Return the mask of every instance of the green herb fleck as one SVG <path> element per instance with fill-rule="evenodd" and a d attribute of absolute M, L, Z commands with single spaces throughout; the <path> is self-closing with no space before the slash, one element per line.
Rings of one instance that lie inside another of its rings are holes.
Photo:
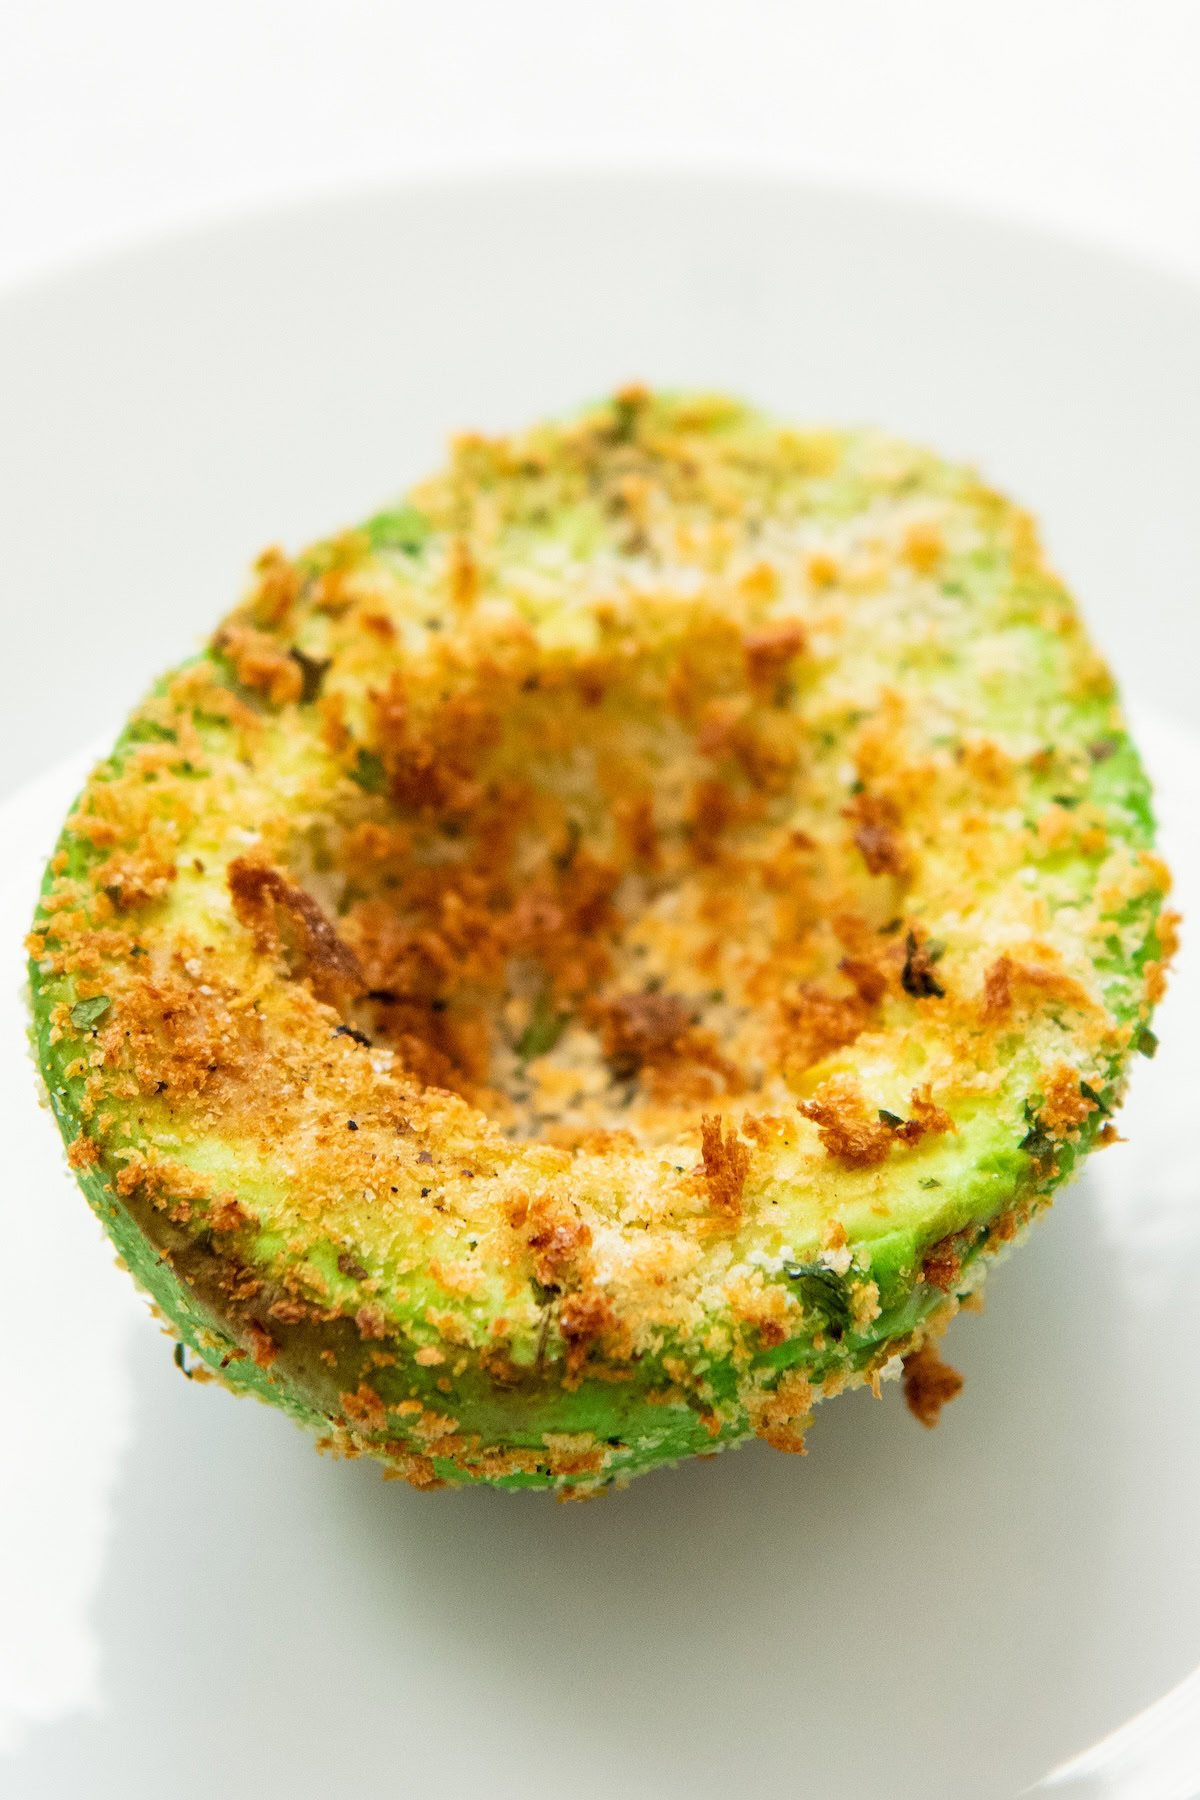
<path fill-rule="evenodd" d="M 902 988 L 914 998 L 944 997 L 946 991 L 933 973 L 933 967 L 945 953 L 946 945 L 938 939 L 928 939 L 923 944 L 919 942 L 911 928 L 906 935 L 906 953 L 901 978 Z"/>
<path fill-rule="evenodd" d="M 149 718 L 137 718 L 127 727 L 126 736 L 129 741 L 136 743 L 177 742 L 177 731 Z"/>
<path fill-rule="evenodd" d="M 582 838 L 582 828 L 575 818 L 571 817 L 567 819 L 565 840 L 562 849 L 554 855 L 553 860 L 555 867 L 563 872 L 569 871 L 575 860 Z"/>
<path fill-rule="evenodd" d="M 616 443 L 629 443 L 637 434 L 639 415 L 646 404 L 645 397 L 636 391 L 617 394 L 612 401 L 613 424 L 612 437 Z"/>
<path fill-rule="evenodd" d="M 92 998 L 78 1001 L 71 1007 L 70 1016 L 72 1024 L 79 1030 L 89 1030 L 101 1020 L 111 1007 L 111 1001 L 108 996 L 100 995 Z"/>
<path fill-rule="evenodd" d="M 1103 1114 L 1107 1115 L 1112 1111 L 1100 1093 L 1086 1081 L 1080 1080 L 1080 1095 L 1089 1101 Z"/>
<path fill-rule="evenodd" d="M 1055 1141 L 1045 1130 L 1040 1119 L 1034 1111 L 1030 1103 L 1026 1101 L 1024 1109 L 1025 1116 L 1029 1129 L 1019 1143 L 1019 1147 L 1036 1160 L 1042 1160 L 1053 1154 L 1056 1147 Z"/>
<path fill-rule="evenodd" d="M 881 1107 L 878 1111 L 878 1117 L 880 1121 L 895 1130 L 901 1128 L 905 1122 L 902 1117 Z"/>
<path fill-rule="evenodd" d="M 382 794 L 386 787 L 386 772 L 382 761 L 378 754 L 361 746 L 357 752 L 355 764 L 350 771 L 351 778 L 366 791 L 373 794 Z"/>
<path fill-rule="evenodd" d="M 1148 1027 L 1142 1027 L 1136 1039 L 1136 1049 L 1147 1058 L 1152 1058 L 1156 1053 L 1159 1041 L 1156 1034 Z"/>
<path fill-rule="evenodd" d="M 518 1059 L 524 1063 L 549 1052 L 557 1043 L 570 1019 L 570 1013 L 555 1011 L 547 993 L 542 993 L 535 1003 L 530 1021 L 515 1043 L 514 1048 Z"/>
<path fill-rule="evenodd" d="M 843 1285 L 834 1272 L 819 1263 L 785 1263 L 782 1270 L 788 1280 L 796 1284 L 805 1308 L 818 1311 L 824 1316 L 834 1336 L 840 1337 L 850 1323 L 851 1318 L 848 1298 Z"/>
<path fill-rule="evenodd" d="M 411 556 L 420 553 L 431 534 L 431 525 L 426 516 L 412 506 L 402 504 L 394 508 L 382 510 L 368 521 L 365 529 L 373 550 L 395 550 Z"/>

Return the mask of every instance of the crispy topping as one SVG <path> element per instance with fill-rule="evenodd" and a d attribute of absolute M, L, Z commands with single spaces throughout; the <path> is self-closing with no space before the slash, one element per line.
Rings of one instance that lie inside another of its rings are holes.
<path fill-rule="evenodd" d="M 901 879 L 909 873 L 909 864 L 899 829 L 900 819 L 896 803 L 884 796 L 863 791 L 843 813 L 854 825 L 853 839 L 870 874 L 875 875 L 887 874 Z"/>
<path fill-rule="evenodd" d="M 944 1361 L 932 1345 L 927 1345 L 905 1358 L 903 1378 L 904 1396 L 909 1409 L 922 1425 L 931 1429 L 939 1422 L 942 1409 L 962 1391 L 965 1379 Z"/>
<path fill-rule="evenodd" d="M 715 1211 L 731 1224 L 740 1222 L 743 1193 L 751 1161 L 751 1148 L 738 1139 L 732 1127 L 722 1137 L 722 1121 L 720 1117 L 705 1115 L 701 1120 L 701 1133 L 703 1176 L 710 1204 Z"/>
<path fill-rule="evenodd" d="M 781 1060 L 789 1075 L 797 1075 L 836 1051 L 854 1043 L 873 1019 L 872 1005 L 864 1001 L 860 993 L 833 996 L 815 984 L 805 984 L 794 992 L 783 995 L 778 1002 L 780 1019 L 779 1043 Z M 874 986 L 867 976 L 867 987 Z"/>
<path fill-rule="evenodd" d="M 985 977 L 983 1000 L 984 1019 L 1002 1019 L 1013 1009 L 1018 995 L 1039 1004 L 1058 1001 L 1083 1010 L 1092 1010 L 1095 1004 L 1091 996 L 1078 979 L 1061 969 L 1044 964 L 1019 961 L 1005 954 L 992 963 Z"/>
<path fill-rule="evenodd" d="M 384 1448 L 403 1478 L 604 1481 L 643 1458 L 645 1393 L 718 1443 L 751 1426 L 781 1448 L 798 1449 L 812 1397 L 797 1370 L 769 1390 L 763 1353 L 824 1357 L 824 1392 L 882 1366 L 883 1336 L 919 1281 L 955 1300 L 979 1253 L 1012 1235 L 1115 1103 L 1128 1057 L 1155 1044 L 1147 1021 L 1175 935 L 1163 868 L 1149 853 L 1144 787 L 1104 676 L 1027 522 L 968 473 L 869 434 L 791 433 L 711 395 L 669 399 L 635 389 L 571 422 L 458 444 L 450 467 L 405 503 L 294 560 L 269 551 L 214 649 L 154 692 L 71 816 L 30 941 L 46 1068 L 81 1177 L 174 1268 L 176 1281 L 229 1330 L 231 1375 L 312 1403 L 346 1452 Z M 547 1387 L 625 1382 L 631 1406 L 616 1445 L 553 1431 L 545 1443 L 484 1441 L 463 1398 L 479 1381 L 537 1411 Z M 990 1146 L 998 1173 L 977 1219 L 919 1256 L 931 1216 L 952 1217 Z M 933 1390 L 911 1357 L 908 1385 L 929 1412 Z M 875 1256 L 909 1233 L 902 1263 Z"/>
<path fill-rule="evenodd" d="M 263 629 L 283 625 L 300 594 L 300 578 L 298 569 L 277 546 L 264 550 L 255 563 L 256 580 L 248 603 L 251 615 Z"/>
<path fill-rule="evenodd" d="M 305 685 L 304 671 L 294 652 L 283 652 L 270 635 L 246 626 L 232 624 L 223 628 L 214 639 L 214 647 L 228 657 L 237 679 L 242 686 L 263 693 L 274 706 L 281 706 L 301 699 Z"/>
<path fill-rule="evenodd" d="M 749 681 L 753 687 L 773 687 L 805 647 L 806 635 L 804 628 L 797 620 L 785 620 L 775 625 L 749 632 L 743 640 Z"/>
<path fill-rule="evenodd" d="M 857 957 L 843 957 L 838 964 L 839 971 L 851 981 L 860 999 L 868 1008 L 876 1006 L 885 995 L 888 985 L 886 973 L 879 963 Z"/>
<path fill-rule="evenodd" d="M 100 1161 L 100 1147 L 96 1140 L 81 1132 L 68 1146 L 67 1159 L 71 1168 L 80 1171 L 94 1167 Z"/>
<path fill-rule="evenodd" d="M 241 923 L 253 933 L 259 954 L 283 952 L 293 974 L 310 980 L 317 997 L 338 1006 L 364 990 L 366 984 L 354 953 L 343 943 L 315 900 L 269 865 L 237 857 L 229 865 L 227 878 L 234 909 Z"/>
<path fill-rule="evenodd" d="M 817 1126 L 819 1139 L 826 1152 L 850 1168 L 861 1168 L 884 1162 L 890 1154 L 894 1138 L 893 1128 L 870 1110 L 855 1079 L 845 1076 L 826 1081 L 809 1101 L 799 1103 L 799 1112 Z"/>
<path fill-rule="evenodd" d="M 956 1127 L 950 1114 L 934 1103 L 930 1084 L 913 1088 L 910 1097 L 911 1117 L 896 1128 L 896 1136 L 906 1143 L 915 1143 L 927 1135 L 940 1135 L 954 1132 Z"/>
<path fill-rule="evenodd" d="M 647 1064 L 659 1064 L 680 1056 L 694 1024 L 693 1016 L 680 997 L 668 994 L 646 992 L 618 995 L 597 1005 L 604 1055 L 616 1075 L 627 1077 L 638 1072 Z"/>
<path fill-rule="evenodd" d="M 1044 1077 L 1044 1096 L 1040 1110 L 1040 1119 L 1044 1129 L 1054 1137 L 1065 1137 L 1071 1134 L 1102 1106 L 1097 1096 L 1076 1069 L 1065 1063 L 1060 1063 Z"/>
<path fill-rule="evenodd" d="M 753 1429 L 756 1435 L 778 1450 L 792 1454 L 803 1454 L 805 1450 L 804 1435 L 811 1418 L 814 1397 L 811 1384 L 800 1370 L 792 1370 L 785 1373 L 774 1388 L 751 1399 L 749 1410 Z"/>
<path fill-rule="evenodd" d="M 960 1281 L 962 1273 L 962 1242 L 956 1237 L 952 1236 L 938 1242 L 927 1251 L 921 1264 L 921 1277 L 923 1281 L 948 1293 L 953 1291 Z"/>
<path fill-rule="evenodd" d="M 537 1279 L 544 1288 L 556 1290 L 579 1272 L 581 1254 L 591 1245 L 592 1233 L 575 1209 L 558 1205 L 549 1195 L 539 1195 L 528 1209 L 526 1241 L 534 1255 L 534 1266 Z"/>

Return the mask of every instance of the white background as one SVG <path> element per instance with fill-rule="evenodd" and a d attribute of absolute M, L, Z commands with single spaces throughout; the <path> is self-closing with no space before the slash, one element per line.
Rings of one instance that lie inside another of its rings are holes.
<path fill-rule="evenodd" d="M 159 226 L 424 169 L 673 158 L 774 165 L 966 201 L 1115 242 L 1200 274 L 1200 6 L 1196 0 L 712 0 L 284 0 L 40 0 L 0 0 L 0 281 Z"/>
<path fill-rule="evenodd" d="M 210 0 L 191 6 L 157 0 L 0 0 L 0 283 L 153 230 L 302 194 L 341 189 L 422 170 L 663 160 L 772 166 L 948 198 L 1109 241 L 1200 275 L 1200 0 L 839 0 L 588 0 L 434 0 L 420 9 L 407 0 Z M 292 1501 L 264 1554 L 266 1618 L 279 1600 L 269 1580 L 290 1595 L 295 1567 L 326 1568 L 341 1609 L 335 1617 L 375 1685 L 353 1697 L 363 1704 L 398 1681 L 395 1622 L 413 1591 L 421 1628 L 441 1630 L 442 1668 L 461 1681 L 462 1646 L 475 1653 L 471 1630 L 482 1616 L 481 1658 L 495 1645 L 498 1667 L 536 1668 L 537 1640 L 557 1620 L 560 1642 L 576 1646 L 590 1609 L 571 1610 L 574 1595 L 595 1581 L 601 1626 L 637 1634 L 637 1601 L 668 1614 L 676 1642 L 696 1641 L 687 1583 L 677 1581 L 678 1557 L 720 1539 L 722 1521 L 737 1516 L 731 1483 L 756 1479 L 757 1541 L 741 1564 L 736 1533 L 726 1532 L 723 1594 L 741 1595 L 740 1569 L 751 1570 L 769 1622 L 785 1620 L 784 1583 L 801 1530 L 789 1469 L 747 1463 L 681 1475 L 671 1494 L 633 1493 L 620 1509 L 567 1525 L 572 1537 L 529 1515 L 475 1512 L 475 1519 L 502 1521 L 477 1543 L 476 1562 L 486 1575 L 483 1615 L 460 1572 L 462 1512 L 402 1513 L 415 1546 L 397 1554 L 397 1505 L 408 1498 L 318 1462 L 284 1422 L 249 1416 L 216 1394 L 179 1396 L 165 1352 L 139 1324 L 136 1355 L 123 1346 L 134 1341 L 132 1290 L 94 1279 L 96 1247 L 86 1235 L 84 1209 L 63 1188 L 63 1231 L 77 1227 L 79 1281 L 68 1291 L 68 1255 L 37 1218 L 38 1248 L 51 1247 L 60 1291 L 78 1296 L 64 1310 L 76 1335 L 62 1333 L 38 1354 L 39 1391 L 68 1394 L 80 1420 L 69 1439 L 51 1439 L 72 1462 L 66 1478 L 48 1452 L 43 1420 L 55 1411 L 11 1415 L 29 1433 L 27 1454 L 11 1423 L 8 1437 L 21 1467 L 33 1473 L 22 1492 L 29 1531 L 10 1532 L 8 1546 L 27 1581 L 29 1627 L 7 1633 L 11 1660 L 0 1695 L 21 1729 L 51 1726 L 45 1737 L 31 1736 L 27 1770 L 40 1762 L 47 1780 L 78 1752 L 77 1775 L 59 1794 L 84 1793 L 98 1776 L 89 1761 L 94 1745 L 123 1776 L 140 1750 L 147 1792 L 162 1792 L 163 1775 L 211 1786 L 206 1756 L 225 1754 L 230 1768 L 261 1767 L 273 1748 L 258 1727 L 254 1697 L 280 1733 L 300 1743 L 296 1764 L 307 1752 L 307 1640 L 285 1627 L 303 1614 L 283 1611 L 285 1629 L 257 1638 L 249 1702 L 208 1739 L 205 1707 L 226 1698 L 216 1677 L 229 1646 L 223 1591 L 209 1572 L 228 1556 L 224 1515 L 211 1500 L 234 1469 L 248 1470 L 260 1517 L 269 1517 L 281 1491 Z M 1080 1244 L 1093 1269 L 1115 1268 L 1165 1285 L 1190 1265 L 1167 1229 L 1178 1218 L 1193 1230 L 1188 1140 L 1177 1137 L 1187 1111 L 1178 1097 L 1188 1058 L 1175 1054 L 1176 1085 L 1141 1083 L 1150 1104 L 1160 1107 L 1134 1141 L 1147 1146 L 1144 1178 L 1108 1181 L 1108 1159 L 1100 1168 L 1096 1225 L 1081 1206 L 1049 1221 L 1044 1255 L 1017 1263 L 997 1293 L 993 1315 L 1039 1374 L 1064 1343 L 1076 1343 L 1078 1377 L 1061 1390 L 1041 1380 L 1012 1384 L 1012 1354 L 998 1355 L 978 1336 L 971 1392 L 981 1396 L 957 1436 L 943 1433 L 907 1477 L 908 1516 L 926 1520 L 933 1543 L 968 1487 L 986 1523 L 973 1559 L 996 1584 L 997 1606 L 973 1614 L 1004 1621 L 993 1647 L 998 1657 L 1042 1607 L 1058 1570 L 1068 1593 L 1073 1579 L 1085 1580 L 1089 1619 L 1120 1620 L 1120 1636 L 1094 1630 L 1067 1660 L 1077 1702 L 1112 1724 L 1180 1675 L 1185 1661 L 1177 1652 L 1195 1617 L 1179 1599 L 1195 1583 L 1189 1456 L 1195 1433 L 1172 1438 L 1175 1417 L 1161 1398 L 1164 1382 L 1141 1385 L 1137 1366 L 1111 1352 L 1124 1336 L 1139 1342 L 1134 1311 L 1091 1307 L 1084 1288 L 1076 1302 L 1083 1329 L 1056 1342 L 1052 1299 L 1065 1269 L 1076 1270 Z M 822 1459 L 811 1459 L 827 1499 L 826 1524 L 845 1527 L 850 1573 L 873 1580 L 877 1566 L 851 1536 L 858 1515 L 837 1483 L 854 1470 L 850 1414 L 828 1421 Z M 1011 1447 L 1004 1464 L 1016 1492 L 1031 1495 L 1028 1560 L 1011 1557 L 1005 1529 L 1018 1529 L 1020 1505 L 977 1477 L 982 1442 L 994 1453 L 996 1440 Z M 913 1686 L 911 1664 L 852 1694 L 856 1721 L 862 1692 L 870 1692 L 873 1716 L 889 1717 Z M 1139 1555 L 1097 1557 L 1094 1569 L 1071 1550 L 1124 1522 Z M 172 1613 L 191 1679 L 216 1691 L 176 1680 L 180 1647 L 155 1639 L 164 1577 L 171 1580 Z M 1162 534 L 1148 548 L 1163 590 L 1184 594 L 1197 564 L 1192 557 L 1178 577 Z M 9 1182 L 13 1195 L 38 1192 L 53 1153 L 45 1133 L 28 1179 Z M 510 1603 L 529 1568 L 541 1575 L 541 1608 L 518 1613 Z M 1090 1502 L 1066 1517 L 1070 1541 L 1055 1538 L 1056 1502 L 1073 1491 Z M 236 514 L 223 525 L 230 562 L 255 536 Z M 114 1518 L 146 1562 L 124 1564 L 109 1551 Z M 542 1669 L 540 1684 L 490 1684 L 500 1696 L 531 1693 L 539 1704 L 555 1684 Z M 257 1575 L 258 1549 L 252 1540 L 235 1544 L 234 1577 Z M 436 1696 L 440 1665 L 423 1640 L 415 1667 Z M 659 1699 L 651 1680 L 646 1687 L 647 1742 L 661 1738 Z M 1007 1741 L 1028 1730 L 1030 1704 L 999 1720 Z M 731 1623 L 731 1641 L 760 1647 L 760 1621 Z M 23 1019 L 6 1033 L 13 1069 L 24 1070 Z M 203 1526 L 215 1534 L 182 1566 L 178 1544 Z M 1096 1368 L 1103 1372 L 1098 1415 L 1080 1401 Z M 209 576 L 193 552 L 187 573 L 200 604 Z M 1102 1258 L 1106 1230 L 1142 1255 Z M 1122 1230 L 1115 1202 L 1137 1199 L 1138 1227 Z M 1110 1685 L 1087 1677 L 1115 1644 Z M 1172 463 L 1162 450 L 1146 456 L 1148 483 Z M 1087 1733 L 1071 1716 L 1061 1749 L 1076 1749 Z M 594 1658 L 620 1691 L 621 1657 Z M 771 1530 L 785 1551 L 753 1565 Z M 733 1673 L 750 1693 L 749 1657 L 733 1656 Z M 1159 1149 L 1172 1129 L 1185 1150 L 1175 1161 Z M 1159 386 L 1177 395 L 1178 368 L 1166 362 Z M 346 472 L 347 494 L 373 491 L 352 468 Z M 888 1566 L 903 1595 L 906 1557 L 897 1555 Z M 328 1521 L 367 1520 L 360 1540 Z M 332 1663 L 358 1676 L 352 1654 L 340 1657 L 335 1643 Z M 115 518 L 101 482 L 96 516 Z M 846 1653 L 860 1669 L 863 1645 L 854 1637 Z M 1077 1420 L 1083 1448 L 1067 1436 L 1064 1420 Z M 358 1601 L 369 1588 L 371 1606 L 345 1610 L 346 1596 Z M 656 1505 L 662 1508 L 657 1538 L 646 1548 Z M 314 1781 L 330 1792 L 324 1765 L 314 1762 Z M 301 514 L 315 506 L 307 489 L 294 502 Z M 14 919 L 27 918 L 29 902 L 23 886 Z M 15 969 L 2 988 L 10 1006 L 17 986 Z M 1043 1694 L 1041 1716 L 1052 1716 L 1059 1700 Z M 513 1618 L 530 1627 L 512 1649 Z M 1181 1019 L 1196 1016 L 1177 985 Z M 1183 1199 L 1172 1211 L 1173 1189 L 1161 1181 L 1163 1168 Z M 459 1596 L 459 1614 L 442 1603 L 447 1589 Z M 101 568 L 119 561 L 85 546 Z M 905 1517 L 903 1502 L 886 1495 L 893 1517 Z M 16 954 L 16 923 L 0 935 Z M 357 1638 L 360 1614 L 368 1611 L 371 1632 Z M 313 491 L 321 493 L 326 476 L 314 464 Z M 516 1737 L 523 1726 L 519 1704 L 509 1722 Z M 1041 1634 L 1061 1626 L 1052 1606 Z M 565 1661 L 557 1692 L 568 1692 L 570 1673 Z M 1146 546 L 1130 538 L 1128 554 L 1147 555 Z M 45 1573 L 48 1563 L 58 1574 L 52 1597 Z M 234 484 L 226 479 L 223 502 L 227 516 Z M 12 1356 L 5 1365 L 20 1378 L 23 1366 Z M 20 456 L 27 461 L 31 433 L 21 439 Z M 964 1692 L 976 1675 L 970 1667 L 962 1675 Z M 1188 1316 L 1175 1312 L 1182 1341 Z M 1000 1437 L 989 1439 L 989 1423 L 998 1420 Z M 347 1566 L 357 1589 L 339 1579 Z M 10 593 L 13 535 L 8 533 Z M 1171 1463 L 1154 1464 L 1154 1448 Z"/>

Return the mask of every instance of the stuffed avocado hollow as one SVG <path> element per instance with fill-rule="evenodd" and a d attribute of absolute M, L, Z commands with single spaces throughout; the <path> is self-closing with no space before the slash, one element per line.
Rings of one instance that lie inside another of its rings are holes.
<path fill-rule="evenodd" d="M 35 1052 L 73 1169 L 91 1205 L 198 1372 L 276 1403 L 343 1454 L 370 1454 L 419 1488 L 478 1482 L 584 1494 L 753 1436 L 798 1451 L 817 1401 L 909 1367 L 921 1416 L 949 1389 L 931 1348 L 960 1303 L 1112 1125 L 1134 1053 L 1154 1050 L 1150 1019 L 1174 936 L 1145 779 L 1108 674 L 1026 516 L 965 468 L 873 431 L 797 430 L 723 397 L 628 390 L 574 417 L 501 438 L 460 437 L 445 468 L 394 508 L 293 558 L 270 550 L 207 650 L 160 681 L 84 788 L 48 868 L 29 943 Z"/>

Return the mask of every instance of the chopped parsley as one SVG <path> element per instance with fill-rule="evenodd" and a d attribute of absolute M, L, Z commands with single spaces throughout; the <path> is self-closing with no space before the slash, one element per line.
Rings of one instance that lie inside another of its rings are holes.
<path fill-rule="evenodd" d="M 946 946 L 938 940 L 930 939 L 920 943 L 911 928 L 906 935 L 906 953 L 901 979 L 904 990 L 913 998 L 944 997 L 946 991 L 934 974 L 933 967 L 944 955 Z"/>
<path fill-rule="evenodd" d="M 70 1014 L 71 1022 L 79 1030 L 90 1030 L 106 1015 L 112 1004 L 108 996 L 101 995 L 78 1001 L 71 1007 Z"/>
<path fill-rule="evenodd" d="M 570 1019 L 570 1013 L 555 1011 L 547 993 L 542 993 L 535 1003 L 530 1021 L 516 1041 L 514 1049 L 519 1061 L 526 1062 L 548 1053 L 557 1043 Z"/>
<path fill-rule="evenodd" d="M 378 754 L 364 747 L 359 747 L 354 766 L 349 772 L 352 779 L 367 792 L 374 794 L 382 794 L 386 787 L 386 773 L 384 765 Z"/>
<path fill-rule="evenodd" d="M 785 1263 L 782 1270 L 788 1280 L 796 1284 L 806 1310 L 815 1310 L 823 1316 L 834 1336 L 840 1337 L 850 1324 L 851 1318 L 849 1301 L 843 1284 L 833 1272 L 820 1263 Z"/>
<path fill-rule="evenodd" d="M 414 557 L 421 551 L 431 534 L 431 525 L 425 515 L 411 505 L 401 505 L 376 513 L 367 523 L 365 529 L 373 550 L 394 550 Z"/>

